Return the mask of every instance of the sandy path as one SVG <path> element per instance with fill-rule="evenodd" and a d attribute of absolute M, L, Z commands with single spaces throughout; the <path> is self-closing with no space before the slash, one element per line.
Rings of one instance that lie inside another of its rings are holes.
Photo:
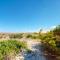
<path fill-rule="evenodd" d="M 45 60 L 45 58 L 42 54 L 40 44 L 40 42 L 30 39 L 29 39 L 25 42 L 27 42 L 28 48 L 32 50 L 32 53 L 29 53 L 23 52 L 22 55 L 19 56 L 15 59 L 18 60 Z"/>

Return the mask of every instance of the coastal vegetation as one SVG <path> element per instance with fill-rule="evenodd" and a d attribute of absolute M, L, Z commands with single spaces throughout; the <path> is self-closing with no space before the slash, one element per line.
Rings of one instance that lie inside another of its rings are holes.
<path fill-rule="evenodd" d="M 1 41 L 0 44 L 0 60 L 10 60 L 15 58 L 16 54 L 18 54 L 21 50 L 22 49 L 26 49 L 27 51 L 27 44 L 24 42 L 22 42 L 14 40 L 9 40 L 5 41 Z"/>
<path fill-rule="evenodd" d="M 25 42 L 30 39 L 29 38 L 32 40 L 36 40 L 35 39 L 39 42 L 38 40 L 40 40 L 40 41 L 42 45 L 42 47 L 44 54 L 47 54 L 51 56 L 60 56 L 60 25 L 57 26 L 57 27 L 45 33 L 42 33 L 42 28 L 39 32 L 39 33 L 34 32 L 36 33 L 0 33 L 0 60 L 5 60 L 9 59 L 7 60 L 11 59 L 10 60 L 14 58 L 14 57 L 23 50 L 20 49 L 25 49 L 29 54 L 31 51 L 31 50 L 27 48 L 27 43 Z M 23 39 L 21 42 L 21 38 L 24 38 L 26 40 L 24 41 Z M 5 40 L 3 40 L 4 37 Z M 17 40 L 14 40 L 15 39 Z"/>
<path fill-rule="evenodd" d="M 49 55 L 54 56 L 60 55 L 60 25 L 57 26 L 57 27 L 52 30 L 48 31 L 50 32 L 44 33 L 42 35 L 42 32 L 39 36 L 39 37 L 41 40 L 42 44 L 44 48 L 44 51 L 49 53 Z"/>

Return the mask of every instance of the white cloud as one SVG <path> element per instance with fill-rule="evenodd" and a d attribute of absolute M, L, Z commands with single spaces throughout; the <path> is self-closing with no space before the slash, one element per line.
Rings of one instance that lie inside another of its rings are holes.
<path fill-rule="evenodd" d="M 49 29 L 53 29 L 57 27 L 56 26 L 53 26 Z"/>

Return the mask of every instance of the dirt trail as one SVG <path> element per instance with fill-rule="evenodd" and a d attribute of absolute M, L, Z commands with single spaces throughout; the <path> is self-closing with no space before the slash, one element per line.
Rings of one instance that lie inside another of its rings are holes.
<path fill-rule="evenodd" d="M 45 57 L 41 54 L 43 54 L 41 51 L 40 43 L 41 45 L 41 43 L 37 41 L 30 39 L 29 39 L 25 42 L 27 42 L 28 48 L 32 50 L 32 52 L 30 53 L 23 52 L 22 55 L 17 55 L 19 56 L 15 59 L 18 60 L 45 60 Z"/>

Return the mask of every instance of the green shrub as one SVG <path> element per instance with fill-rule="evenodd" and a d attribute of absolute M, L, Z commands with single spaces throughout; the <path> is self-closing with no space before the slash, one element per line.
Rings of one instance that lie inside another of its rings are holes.
<path fill-rule="evenodd" d="M 11 38 L 18 38 L 19 39 L 23 37 L 23 34 L 18 33 L 16 34 L 12 34 L 8 36 Z"/>
<path fill-rule="evenodd" d="M 37 36 L 33 36 L 30 38 L 35 39 L 37 38 Z"/>
<path fill-rule="evenodd" d="M 59 51 L 60 53 L 60 25 L 57 26 L 57 27 L 50 31 L 45 33 L 40 33 L 38 37 L 41 39 L 42 44 L 43 44 L 46 51 L 49 51 L 49 53 L 54 54 L 59 54 L 60 55 Z"/>
<path fill-rule="evenodd" d="M 13 55 L 17 55 L 15 54 L 19 53 L 20 49 L 22 48 L 27 49 L 27 46 L 25 42 L 22 42 L 14 40 L 6 40 L 8 41 L 4 41 L 0 42 L 0 60 L 4 60 L 5 55 L 6 56 L 9 56 L 13 54 Z"/>
<path fill-rule="evenodd" d="M 60 36 L 60 25 L 58 25 L 53 31 L 54 35 L 56 35 Z"/>
<path fill-rule="evenodd" d="M 25 37 L 27 38 L 31 38 L 32 36 L 33 35 L 29 34 Z"/>

